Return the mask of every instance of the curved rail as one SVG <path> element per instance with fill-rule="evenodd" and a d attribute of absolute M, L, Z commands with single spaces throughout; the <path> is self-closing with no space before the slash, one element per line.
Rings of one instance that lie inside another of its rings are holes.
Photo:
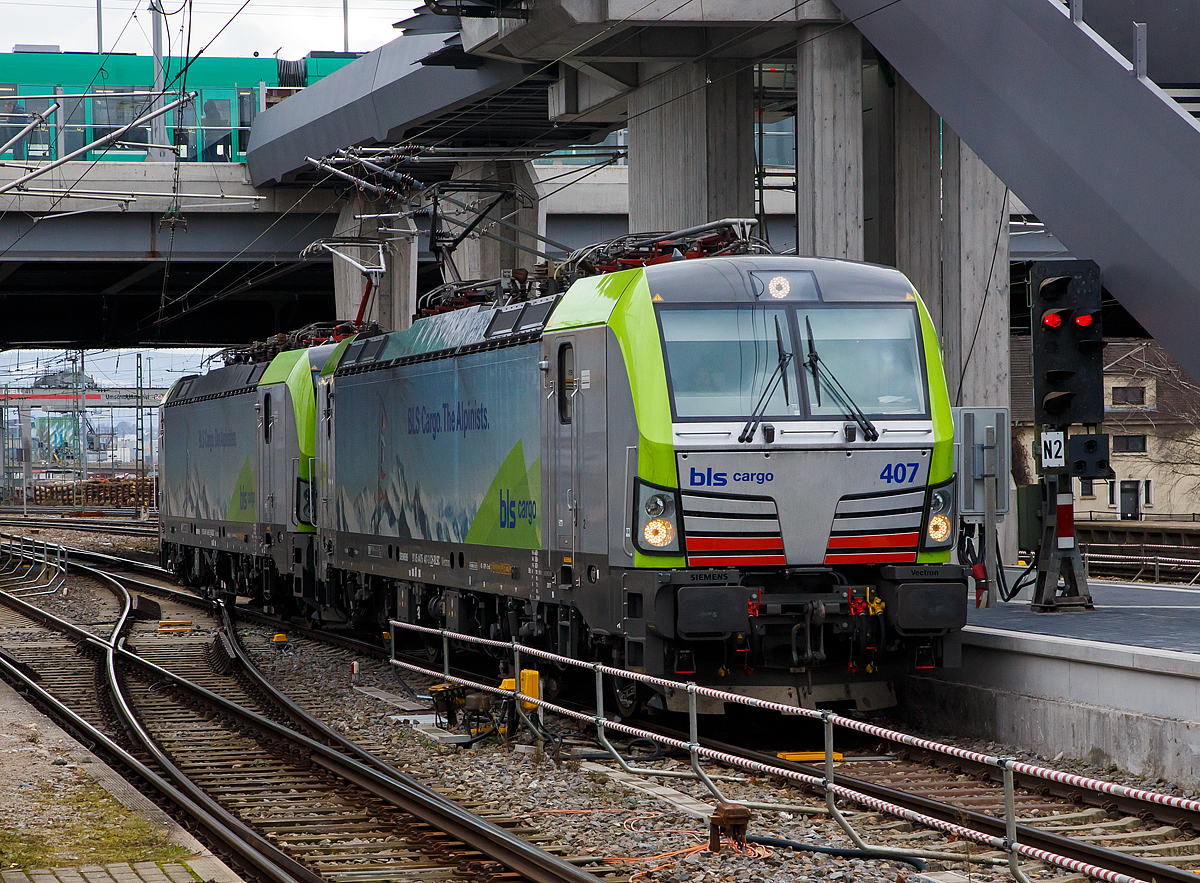
<path fill-rule="evenodd" d="M 66 631 L 102 651 L 109 689 L 123 725 L 140 743 L 166 775 L 158 777 L 160 788 L 186 812 L 205 820 L 205 828 L 249 865 L 275 883 L 320 883 L 325 879 L 281 851 L 197 787 L 158 746 L 140 722 L 122 687 L 121 668 L 131 664 L 217 708 L 220 712 L 273 737 L 295 744 L 313 763 L 429 825 L 533 883 L 595 883 L 594 876 L 470 812 L 400 772 L 313 718 L 268 684 L 230 634 L 236 635 L 228 609 L 188 594 L 184 601 L 219 610 L 224 623 L 224 645 L 258 687 L 312 736 L 283 725 L 189 681 L 125 648 L 122 635 L 131 618 L 132 598 L 117 576 L 73 562 L 70 566 L 110 587 L 122 601 L 122 609 L 111 637 L 104 639 L 2 592 L 4 601 L 43 623 Z M 4 669 L 27 681 L 10 661 L 0 658 Z M 49 697 L 48 706 L 59 711 L 63 704 Z M 154 585 L 153 590 L 182 594 Z"/>

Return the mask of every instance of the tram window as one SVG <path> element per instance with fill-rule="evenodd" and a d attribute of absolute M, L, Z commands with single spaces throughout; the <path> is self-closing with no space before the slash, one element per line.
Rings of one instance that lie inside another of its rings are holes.
<path fill-rule="evenodd" d="M 86 136 L 86 114 L 85 99 L 81 97 L 66 97 L 61 100 L 63 107 L 56 115 L 56 121 L 61 121 L 63 128 L 63 140 L 64 154 L 76 151 L 87 143 Z M 63 91 L 69 95 L 73 94 L 77 96 L 86 91 L 86 88 L 65 86 Z"/>
<path fill-rule="evenodd" d="M 140 108 L 146 99 L 120 94 L 134 91 L 133 87 L 127 86 L 94 87 L 91 102 L 91 111 L 93 126 L 92 139 L 99 139 L 111 134 L 138 118 Z M 127 143 L 148 143 L 148 125 L 128 130 L 120 139 Z"/>
<path fill-rule="evenodd" d="M 173 142 L 179 149 L 179 154 L 182 159 L 196 159 L 197 131 L 196 127 L 197 123 L 195 105 L 190 103 L 173 111 L 175 123 L 172 136 Z"/>
<path fill-rule="evenodd" d="M 239 154 L 244 154 L 247 150 L 251 131 L 250 127 L 258 109 L 258 89 L 240 88 L 237 94 L 237 106 L 239 127 L 236 131 L 237 141 L 235 148 Z"/>
<path fill-rule="evenodd" d="M 558 399 L 560 423 L 569 425 L 572 421 L 572 397 L 575 387 L 575 367 L 572 344 L 567 343 L 560 346 L 558 360 Z"/>
<path fill-rule="evenodd" d="M 272 412 L 272 402 L 270 392 L 264 396 L 263 419 L 263 430 L 264 442 L 269 444 L 271 440 Z"/>

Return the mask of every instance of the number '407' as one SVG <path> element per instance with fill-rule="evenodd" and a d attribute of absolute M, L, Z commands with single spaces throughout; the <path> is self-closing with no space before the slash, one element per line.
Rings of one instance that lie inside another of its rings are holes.
<path fill-rule="evenodd" d="M 882 471 L 879 478 L 888 483 L 912 483 L 917 479 L 919 464 L 915 463 L 897 463 L 895 464 L 887 464 Z"/>

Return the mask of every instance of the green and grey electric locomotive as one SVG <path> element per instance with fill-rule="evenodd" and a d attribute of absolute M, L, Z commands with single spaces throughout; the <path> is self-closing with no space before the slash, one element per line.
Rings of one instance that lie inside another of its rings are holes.
<path fill-rule="evenodd" d="M 315 438 L 315 579 L 305 591 L 310 605 L 530 644 L 560 653 L 807 707 L 847 704 L 874 709 L 895 703 L 893 681 L 914 667 L 955 666 L 967 602 L 963 569 L 948 562 L 955 535 L 951 414 L 935 330 L 913 285 L 897 270 L 843 261 L 760 255 L 671 261 L 578 279 L 564 293 L 503 306 L 479 305 L 421 319 L 404 331 L 358 338 L 325 366 L 318 384 Z M 650 700 L 672 709 L 686 708 L 686 695 L 669 691 Z"/>

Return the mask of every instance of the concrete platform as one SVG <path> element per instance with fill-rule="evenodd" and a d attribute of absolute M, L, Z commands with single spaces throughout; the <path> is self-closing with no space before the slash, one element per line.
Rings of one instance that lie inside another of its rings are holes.
<path fill-rule="evenodd" d="M 1160 778 L 1185 788 L 1200 789 L 1200 588 L 1093 581 L 1091 589 L 1097 610 L 1050 614 L 1033 614 L 1026 602 L 1003 603 L 989 610 L 971 609 L 964 635 L 963 668 L 935 671 L 907 679 L 900 689 L 901 707 L 914 726 L 990 740 L 1039 753 L 1045 757 L 1084 760 L 1099 767 L 1113 766 L 1147 778 Z"/>
<path fill-rule="evenodd" d="M 170 840 L 190 852 L 190 856 L 173 862 L 148 862 L 132 848 L 124 861 L 63 867 L 18 869 L 6 861 L 1 883 L 196 883 L 243 883 L 240 877 L 125 779 L 32 706 L 9 685 L 0 680 L 0 755 L 9 755 L 7 769 L 20 768 L 20 780 L 7 783 L 32 793 L 39 783 L 54 782 L 53 795 L 65 800 L 70 787 L 63 787 L 65 770 L 76 769 L 79 785 L 94 782 L 130 811 L 167 833 Z M 39 833 L 21 813 L 0 807 L 0 828 L 13 832 Z M 60 804 L 57 813 L 44 806 L 42 814 L 67 819 L 73 811 L 69 805 Z M 39 791 L 41 804 L 47 802 L 46 791 Z M 9 796 L 13 801 L 22 801 L 21 796 Z"/>
<path fill-rule="evenodd" d="M 1028 601 L 1002 602 L 989 609 L 969 608 L 968 621 L 970 626 L 1190 653 L 1200 654 L 1200 586 L 1157 585 L 1093 580 L 1089 583 L 1096 610 L 1044 614 L 1032 613 Z"/>

